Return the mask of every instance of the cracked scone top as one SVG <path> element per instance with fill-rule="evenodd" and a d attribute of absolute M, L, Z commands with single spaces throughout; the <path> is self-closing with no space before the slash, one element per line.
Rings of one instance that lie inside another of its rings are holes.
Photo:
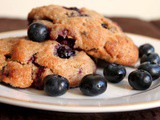
<path fill-rule="evenodd" d="M 69 38 L 75 40 L 74 47 L 74 48 L 79 49 L 84 51 L 88 54 L 96 58 L 99 58 L 107 61 L 129 66 L 132 66 L 137 62 L 138 58 L 138 50 L 136 46 L 132 41 L 130 38 L 129 38 L 124 34 L 119 26 L 110 20 L 99 14 L 93 11 L 89 10 L 85 8 L 80 9 L 76 8 L 70 8 L 53 5 L 48 5 L 50 6 L 45 6 L 33 9 L 30 13 L 29 12 L 28 19 L 29 23 L 35 22 L 39 22 L 42 23 L 47 26 L 50 30 L 50 39 L 55 40 L 59 42 L 59 38 L 61 38 L 61 42 L 62 41 Z"/>
<path fill-rule="evenodd" d="M 47 40 L 49 41 L 41 42 L 42 43 L 34 42 L 29 40 L 25 37 L 18 37 L 16 38 L 11 38 L 1 39 L 0 42 L 0 78 L 1 82 L 3 82 L 9 84 L 14 87 L 24 88 L 29 87 L 32 85 L 36 88 L 41 89 L 43 88 L 43 80 L 45 76 L 52 74 L 57 74 L 62 76 L 68 79 L 70 84 L 70 87 L 74 87 L 79 85 L 79 83 L 84 76 L 88 74 L 93 74 L 97 68 L 92 60 L 85 52 L 81 51 L 82 52 L 75 51 L 75 55 L 67 59 L 61 58 L 58 56 L 57 51 L 62 45 L 55 41 Z"/>

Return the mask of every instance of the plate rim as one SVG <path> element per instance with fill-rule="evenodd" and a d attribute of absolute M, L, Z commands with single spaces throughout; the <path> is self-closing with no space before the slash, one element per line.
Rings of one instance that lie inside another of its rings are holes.
<path fill-rule="evenodd" d="M 158 107 L 160 106 L 160 100 L 154 100 L 147 102 L 143 102 L 128 104 L 113 105 L 99 106 L 100 107 L 94 106 L 68 106 L 45 103 L 36 102 L 32 101 L 22 100 L 19 99 L 2 96 L 0 96 L 0 102 L 12 105 L 24 107 L 37 109 L 46 110 L 57 111 L 66 112 L 83 113 L 93 113 L 98 112 L 96 113 L 103 112 L 114 112 L 131 111 L 140 110 L 153 108 Z M 146 36 L 132 33 L 127 33 L 125 34 L 132 35 L 137 37 L 139 36 L 144 38 L 145 39 L 149 39 L 160 42 L 160 40 L 158 39 Z M 19 30 L 15 30 L 11 31 L 1 32 L 0 35 L 1 36 L 9 34 L 13 34 L 18 32 L 22 32 L 26 31 L 26 29 L 23 29 Z"/>
<path fill-rule="evenodd" d="M 160 100 L 155 100 L 148 102 L 141 102 L 133 104 L 128 104 L 114 105 L 100 106 L 100 108 L 96 106 L 78 106 L 72 107 L 74 106 L 68 106 L 52 104 L 36 102 L 24 100 L 20 100 L 15 98 L 11 98 L 2 96 L 0 96 L 0 102 L 7 104 L 13 105 L 14 106 L 18 106 L 22 107 L 31 108 L 42 110 L 44 110 L 49 111 L 47 110 L 63 112 L 82 113 L 100 113 L 119 112 L 134 111 L 147 109 L 159 107 L 160 105 Z M 26 104 L 27 103 L 29 104 Z"/>

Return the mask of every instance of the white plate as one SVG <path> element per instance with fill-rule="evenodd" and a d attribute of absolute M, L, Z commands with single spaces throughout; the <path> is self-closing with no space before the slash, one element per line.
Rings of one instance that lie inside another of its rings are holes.
<path fill-rule="evenodd" d="M 160 106 L 160 89 L 159 84 L 160 86 L 159 80 L 155 81 L 150 88 L 150 89 L 144 91 L 140 91 L 132 90 L 132 89 L 129 85 L 127 80 L 128 74 L 120 84 L 112 84 L 108 83 L 108 87 L 105 93 L 95 97 L 91 97 L 83 96 L 78 88 L 69 90 L 65 95 L 58 97 L 52 97 L 48 96 L 42 91 L 31 89 L 32 88 L 26 89 L 16 89 L 0 84 L 0 102 L 14 105 L 32 108 L 47 110 L 55 111 L 74 112 L 81 112 L 85 113 L 98 112 L 114 112 L 127 111 L 136 110 L 147 109 L 151 108 L 158 107 Z M 138 46 L 145 43 L 149 43 L 153 45 L 154 46 L 157 53 L 160 54 L 160 42 L 156 39 L 151 38 L 133 34 L 128 34 L 128 36 L 132 38 L 136 45 Z M 18 31 L 15 31 L 3 33 L 0 34 L 0 38 L 18 36 L 26 35 L 26 30 L 22 30 Z M 129 75 L 129 73 L 135 69 L 132 68 L 127 68 L 127 72 Z M 96 73 L 102 74 L 102 69 L 98 69 Z"/>

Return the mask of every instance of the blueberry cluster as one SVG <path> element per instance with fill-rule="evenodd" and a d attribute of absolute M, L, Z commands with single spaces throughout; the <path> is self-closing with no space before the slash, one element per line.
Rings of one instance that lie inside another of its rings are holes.
<path fill-rule="evenodd" d="M 43 42 L 49 39 L 50 38 L 49 36 L 50 30 L 44 25 L 40 23 L 32 23 L 28 28 L 28 33 L 27 31 L 28 37 L 29 39 L 35 42 Z M 61 58 L 65 59 L 68 58 L 66 59 L 70 58 L 70 57 L 75 55 L 75 52 L 73 48 L 74 44 L 75 41 L 71 39 L 67 38 L 64 39 L 64 38 L 60 36 L 60 37 L 57 38 L 57 43 L 58 41 L 61 45 L 57 50 L 57 55 Z"/>
<path fill-rule="evenodd" d="M 151 85 L 153 80 L 155 80 L 159 78 L 160 76 L 160 58 L 158 54 L 154 52 L 156 51 L 155 50 L 153 46 L 149 44 L 145 44 L 139 47 L 139 49 L 140 65 L 136 70 L 130 73 L 128 77 L 128 81 L 130 85 L 133 89 L 140 90 L 144 90 L 148 89 Z M 120 82 L 124 78 L 126 74 L 126 70 L 125 70 L 124 66 L 112 63 L 108 63 L 104 69 L 104 75 L 107 81 L 114 83 L 116 83 Z"/>
<path fill-rule="evenodd" d="M 153 80 L 159 79 L 160 75 L 160 59 L 159 55 L 155 52 L 155 50 L 153 46 L 149 44 L 145 44 L 139 47 L 139 53 L 140 61 L 141 65 L 138 68 L 138 69 L 130 73 L 128 77 L 128 81 L 131 86 L 133 89 L 140 90 L 144 90 L 148 89 L 151 85 Z M 80 83 L 79 87 L 81 91 L 84 95 L 91 96 L 93 96 L 101 94 L 105 92 L 107 88 L 107 81 L 113 83 L 117 83 L 123 80 L 126 75 L 126 70 L 124 66 L 113 63 L 106 63 L 105 67 L 103 71 L 104 76 L 103 76 L 96 74 L 91 74 L 84 76 Z M 53 96 L 58 96 L 62 95 L 68 91 L 69 87 L 69 81 L 65 78 L 59 75 L 49 75 L 44 78 L 44 90 L 48 95 Z M 29 26 L 28 31 L 28 36 L 30 40 L 37 42 L 42 42 L 48 39 L 49 39 L 49 29 L 44 25 L 40 23 L 33 23 Z M 75 51 L 73 49 L 74 43 L 75 41 L 69 38 L 64 39 L 63 37 L 59 37 L 57 40 L 61 45 L 57 50 L 57 55 L 61 58 L 68 58 L 75 55 Z M 105 27 L 107 26 L 105 25 L 101 25 Z"/>
<path fill-rule="evenodd" d="M 139 53 L 140 61 L 141 65 L 138 68 L 138 70 L 136 70 L 130 73 L 128 78 L 129 82 L 129 83 L 134 89 L 139 90 L 144 90 L 148 89 L 151 85 L 153 80 L 155 80 L 159 78 L 160 76 L 160 58 L 158 54 L 154 52 L 156 51 L 155 50 L 153 46 L 149 44 L 145 44 L 139 47 Z"/>
<path fill-rule="evenodd" d="M 160 76 L 160 58 L 158 54 L 156 52 L 155 54 L 154 48 L 152 45 L 148 44 L 145 44 L 139 47 L 139 53 L 141 64 L 136 70 L 130 73 L 128 77 L 128 81 L 130 85 L 133 89 L 140 90 L 144 90 L 148 89 L 151 85 L 153 80 L 155 80 L 159 78 Z M 83 94 L 89 96 L 93 96 L 101 94 L 105 92 L 107 88 L 107 81 L 113 83 L 117 83 L 123 80 L 126 75 L 126 70 L 124 66 L 113 63 L 106 63 L 105 67 L 103 71 L 104 77 L 100 75 L 96 74 L 92 74 L 84 76 L 79 86 L 80 89 Z M 45 81 L 49 81 L 52 83 L 48 84 L 45 84 L 45 91 L 50 95 L 61 95 L 67 91 L 69 87 L 69 85 L 67 81 L 67 79 L 59 81 L 56 80 L 61 79 L 63 78 L 61 77 L 56 79 L 57 75 L 56 78 L 53 74 L 53 76 L 47 77 L 46 76 Z M 65 85 L 60 85 L 63 83 L 56 83 L 55 85 L 55 82 L 65 82 L 62 84 L 67 84 Z"/>

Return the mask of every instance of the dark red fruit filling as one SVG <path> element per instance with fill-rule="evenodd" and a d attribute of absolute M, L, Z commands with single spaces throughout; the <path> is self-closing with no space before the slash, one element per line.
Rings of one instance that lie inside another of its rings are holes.
<path fill-rule="evenodd" d="M 28 60 L 27 64 L 31 62 L 34 63 L 36 59 L 35 55 L 34 55 Z"/>
<path fill-rule="evenodd" d="M 67 46 L 60 46 L 57 50 L 57 55 L 61 58 L 70 58 L 70 57 L 75 55 L 75 51 L 71 48 Z"/>
<path fill-rule="evenodd" d="M 82 69 L 80 68 L 78 72 L 78 74 L 81 74 L 82 73 Z"/>
<path fill-rule="evenodd" d="M 27 63 L 33 62 L 31 63 L 34 64 L 37 68 L 38 66 L 38 71 L 36 72 L 36 76 L 37 77 L 33 78 L 33 80 L 34 81 L 32 85 L 34 88 L 40 89 L 43 89 L 44 83 L 42 79 L 41 78 L 42 75 L 45 71 L 45 67 L 42 66 L 35 62 L 36 58 L 35 54 L 36 55 L 35 53 L 28 61 Z"/>
<path fill-rule="evenodd" d="M 78 12 L 79 15 L 77 16 L 84 17 L 88 17 L 90 15 L 84 14 L 80 11 L 81 10 L 75 7 L 69 7 L 71 8 L 63 7 L 68 10 L 73 10 L 77 12 Z M 76 17 L 74 14 L 74 13 L 69 16 L 70 17 Z"/>
<path fill-rule="evenodd" d="M 75 44 L 75 40 L 72 38 L 67 37 L 70 36 L 74 36 L 72 35 L 71 34 L 67 29 L 65 29 L 58 32 L 58 39 L 57 37 L 56 41 L 63 45 L 69 46 L 69 47 L 73 48 Z"/>
<path fill-rule="evenodd" d="M 44 71 L 45 71 L 45 68 L 43 67 L 39 67 L 38 72 L 36 74 L 36 78 L 34 79 L 39 79 Z"/>
<path fill-rule="evenodd" d="M 36 78 L 34 80 L 33 87 L 37 88 L 38 89 L 43 89 L 44 83 L 42 79 L 41 78 L 42 75 L 45 71 L 45 67 L 41 67 L 43 66 L 39 67 L 37 73 L 36 74 Z"/>
<path fill-rule="evenodd" d="M 63 45 L 69 46 L 69 47 L 73 48 L 75 43 L 75 40 L 71 38 L 65 37 L 67 38 L 65 38 L 61 36 L 59 36 L 56 41 Z"/>
<path fill-rule="evenodd" d="M 2 75 L 8 77 L 9 77 L 9 72 L 7 71 L 5 71 L 6 66 L 5 65 L 2 69 Z"/>

